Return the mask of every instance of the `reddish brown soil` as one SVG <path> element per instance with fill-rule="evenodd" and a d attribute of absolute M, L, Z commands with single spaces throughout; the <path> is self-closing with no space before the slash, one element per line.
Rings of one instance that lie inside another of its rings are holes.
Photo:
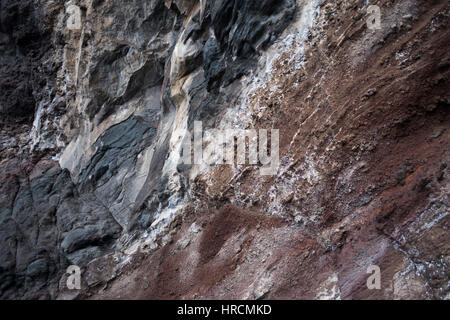
<path fill-rule="evenodd" d="M 160 299 L 183 298 L 188 297 L 192 298 L 206 294 L 219 282 L 235 270 L 245 256 L 254 238 L 254 233 L 281 227 L 282 223 L 277 219 L 241 210 L 235 207 L 228 205 L 214 215 L 194 213 L 188 214 L 184 217 L 184 221 L 169 245 L 149 255 L 141 254 L 133 258 L 132 264 L 128 264 L 121 277 L 128 280 L 124 282 L 118 280 L 112 287 L 120 286 L 121 290 L 120 298 L 130 298 L 127 292 L 132 292 L 133 298 L 142 299 Z M 231 255 L 227 254 L 221 258 L 217 258 L 218 253 L 222 250 L 229 239 L 235 234 L 242 234 L 242 238 L 238 241 L 240 246 Z M 202 230 L 201 235 L 194 238 L 187 244 L 186 248 L 180 247 L 180 240 L 189 232 L 189 228 L 194 222 Z M 194 266 L 190 257 L 193 246 L 198 250 L 198 256 Z M 111 296 L 107 289 L 102 298 L 117 298 L 114 291 Z"/>

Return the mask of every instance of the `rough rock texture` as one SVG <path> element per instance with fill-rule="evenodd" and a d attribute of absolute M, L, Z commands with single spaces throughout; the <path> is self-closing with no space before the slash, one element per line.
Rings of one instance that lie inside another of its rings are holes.
<path fill-rule="evenodd" d="M 450 299 L 449 215 L 450 109 L 449 1 L 277 0 L 137 0 L 5 1 L 0 3 L 0 126 L 0 298 L 50 299 L 155 298 L 332 299 Z M 280 166 L 275 176 L 260 176 L 259 165 L 188 165 L 181 162 L 182 130 L 193 130 L 194 121 L 203 121 L 203 128 L 280 129 Z M 66 269 L 71 264 L 82 268 L 82 290 L 68 290 Z M 369 290 L 366 285 L 368 266 L 377 264 L 381 270 L 382 290 Z M 371 3 L 381 7 L 381 28 L 373 31 L 366 26 L 367 8 Z M 68 30 L 66 8 L 73 3 L 81 8 L 81 30 Z"/>

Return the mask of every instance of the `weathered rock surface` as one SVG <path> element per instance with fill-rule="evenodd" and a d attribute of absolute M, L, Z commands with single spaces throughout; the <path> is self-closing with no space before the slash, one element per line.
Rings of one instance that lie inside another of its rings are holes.
<path fill-rule="evenodd" d="M 333 299 L 446 299 L 450 297 L 449 179 L 450 149 L 449 75 L 450 7 L 447 0 L 381 2 L 381 28 L 372 31 L 366 26 L 368 1 L 356 0 L 204 0 L 200 1 L 138 0 L 2 1 L 0 16 L 0 126 L 0 297 L 4 299 L 146 298 Z M 190 165 L 182 163 L 182 140 L 178 133 L 193 130 L 195 120 L 205 128 L 280 129 L 280 166 L 275 176 L 260 176 L 259 165 Z M 68 290 L 66 268 L 73 264 L 82 268 L 82 290 Z M 381 290 L 369 290 L 366 285 L 368 266 L 380 266 L 382 283 Z M 69 4 L 81 8 L 81 30 L 68 30 Z"/>

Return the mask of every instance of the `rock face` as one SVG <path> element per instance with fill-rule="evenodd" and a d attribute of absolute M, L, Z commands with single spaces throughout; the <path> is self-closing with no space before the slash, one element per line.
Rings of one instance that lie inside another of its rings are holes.
<path fill-rule="evenodd" d="M 450 6 L 447 0 L 379 2 L 381 25 L 370 29 L 370 1 L 356 0 L 131 0 L 85 0 L 59 1 L 5 0 L 0 3 L 0 124 L 0 297 L 4 299 L 101 299 L 106 298 L 147 299 L 204 298 L 255 299 L 450 299 L 450 224 L 450 136 L 449 81 Z M 261 164 L 208 165 L 186 163 L 184 145 L 200 120 L 204 129 L 279 129 L 279 165 L 274 175 L 260 175 Z M 66 284 L 70 264 L 81 267 L 81 290 L 70 290 Z M 381 277 L 381 289 L 368 289 L 368 268 L 378 265 Z M 68 28 L 75 17 L 81 20 L 80 28 Z"/>

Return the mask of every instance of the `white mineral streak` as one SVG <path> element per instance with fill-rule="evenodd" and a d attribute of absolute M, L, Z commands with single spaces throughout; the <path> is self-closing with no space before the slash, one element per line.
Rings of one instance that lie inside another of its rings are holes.
<path fill-rule="evenodd" d="M 331 274 L 328 279 L 323 282 L 319 288 L 316 298 L 318 300 L 341 300 L 341 295 L 338 283 L 339 282 L 338 275 L 335 273 Z"/>

